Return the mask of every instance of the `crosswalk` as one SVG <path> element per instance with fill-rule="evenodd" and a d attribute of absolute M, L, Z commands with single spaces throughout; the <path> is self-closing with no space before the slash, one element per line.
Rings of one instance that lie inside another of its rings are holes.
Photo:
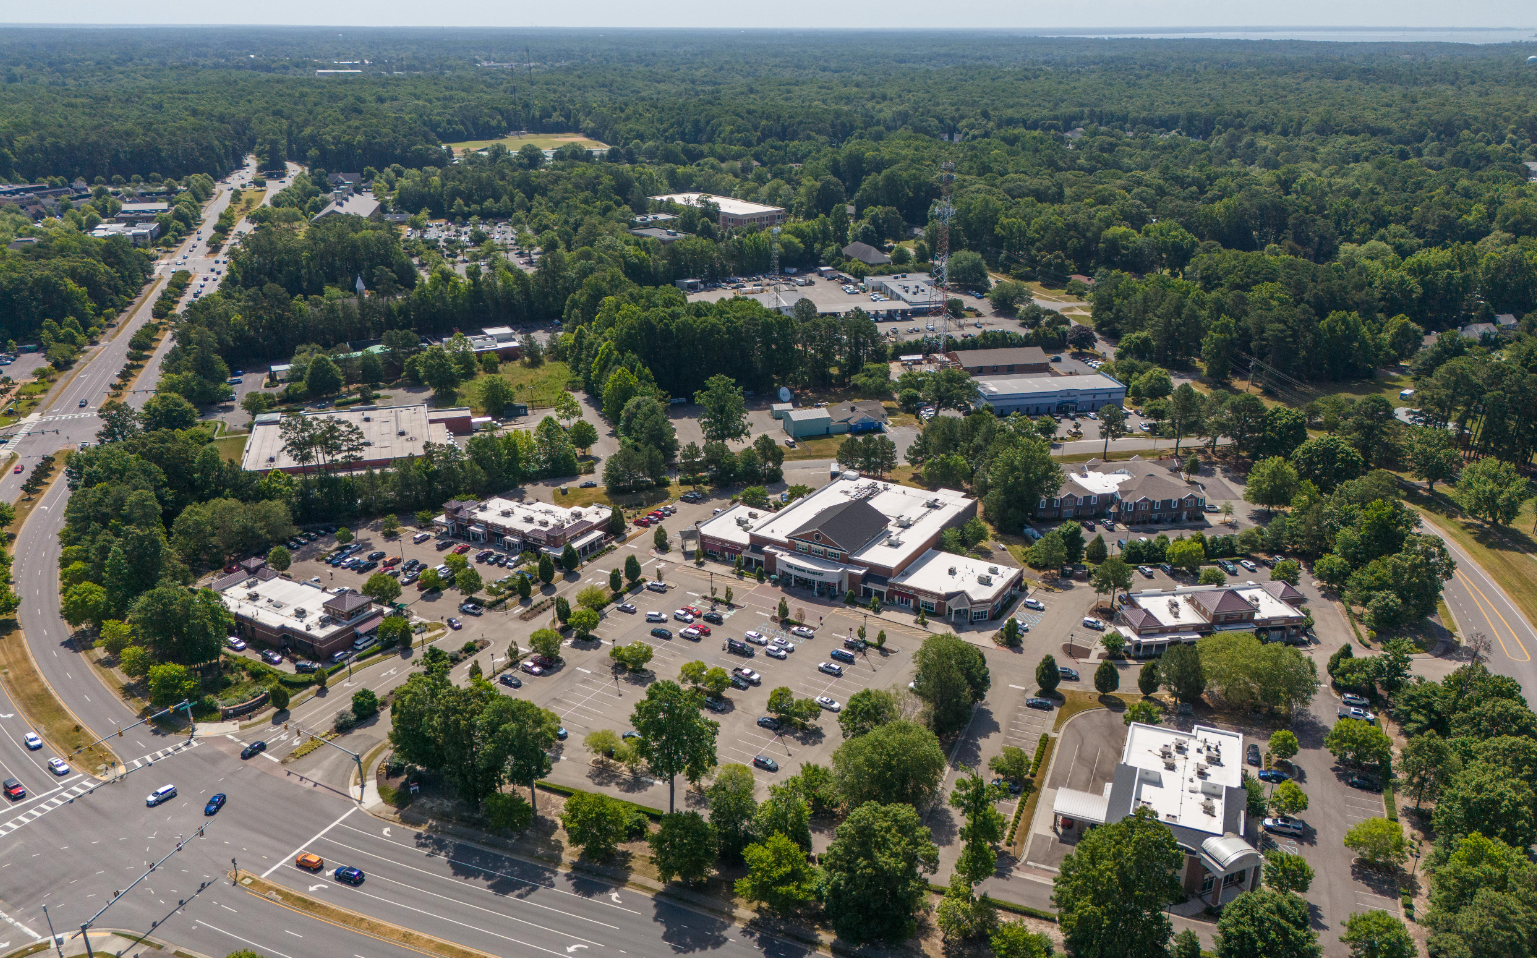
<path fill-rule="evenodd" d="M 201 740 L 194 739 L 175 744 L 132 760 L 125 763 L 125 767 L 130 771 L 145 767 L 167 758 L 176 753 L 190 750 L 198 747 L 202 744 Z"/>
<path fill-rule="evenodd" d="M 37 421 L 23 422 L 18 430 L 9 437 L 0 448 L 0 454 L 7 454 L 13 452 L 19 445 L 23 438 L 29 434 L 37 425 Z"/>
<path fill-rule="evenodd" d="M 95 417 L 97 413 L 92 411 L 55 415 L 42 417 L 38 422 L 43 423 L 47 423 Z"/>
<path fill-rule="evenodd" d="M 89 791 L 96 783 L 88 778 L 83 778 L 68 789 L 54 795 L 47 800 L 39 803 L 11 820 L 0 824 L 0 838 L 11 833 L 53 810 L 71 801 L 80 795 Z"/>

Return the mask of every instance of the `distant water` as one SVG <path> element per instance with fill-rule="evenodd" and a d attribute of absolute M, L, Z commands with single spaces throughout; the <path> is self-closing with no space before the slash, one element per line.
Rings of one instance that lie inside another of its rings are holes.
<path fill-rule="evenodd" d="M 1489 44 L 1529 42 L 1537 44 L 1537 27 L 1521 28 L 1383 28 L 1361 27 L 1234 27 L 1230 28 L 1147 28 L 1143 29 L 1030 31 L 1039 35 L 1105 38 L 1153 38 L 1160 39 L 1183 38 L 1257 40 L 1297 40 L 1343 42 L 1393 42 Z"/>

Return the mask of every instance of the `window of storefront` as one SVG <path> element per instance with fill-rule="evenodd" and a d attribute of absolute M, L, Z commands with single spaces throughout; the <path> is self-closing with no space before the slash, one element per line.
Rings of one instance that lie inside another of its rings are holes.
<path fill-rule="evenodd" d="M 931 600 L 922 600 L 920 603 L 920 607 L 926 612 L 934 612 L 936 609 L 936 603 Z"/>
<path fill-rule="evenodd" d="M 800 552 L 805 553 L 809 552 L 810 547 L 807 543 L 803 542 L 797 542 L 797 550 Z"/>
<path fill-rule="evenodd" d="M 979 610 L 972 610 L 971 615 L 972 620 L 975 621 L 984 620 L 988 618 L 989 614 L 987 609 L 981 609 Z"/>
<path fill-rule="evenodd" d="M 1203 878 L 1201 886 L 1201 894 L 1209 893 L 1215 886 L 1215 876 L 1208 873 Z"/>

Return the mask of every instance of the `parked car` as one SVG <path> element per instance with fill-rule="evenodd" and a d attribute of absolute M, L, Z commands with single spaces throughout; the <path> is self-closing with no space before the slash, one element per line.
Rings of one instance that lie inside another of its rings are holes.
<path fill-rule="evenodd" d="M 1104 623 L 1097 619 L 1092 617 L 1085 616 L 1082 620 L 1083 626 L 1095 630 L 1104 630 Z"/>
<path fill-rule="evenodd" d="M 797 625 L 790 630 L 791 634 L 804 639 L 810 639 L 815 637 L 815 632 L 812 628 L 802 625 Z"/>
<path fill-rule="evenodd" d="M 229 636 L 226 641 L 229 648 L 235 651 L 244 651 L 247 647 L 246 643 L 237 636 Z"/>
<path fill-rule="evenodd" d="M 760 633 L 754 630 L 744 631 L 743 639 L 748 642 L 756 645 L 763 646 L 768 644 L 767 639 Z"/>
<path fill-rule="evenodd" d="M 755 686 L 761 684 L 762 678 L 761 674 L 750 668 L 744 666 L 740 666 L 733 669 L 733 674 L 740 676 Z"/>
<path fill-rule="evenodd" d="M 1299 820 L 1287 816 L 1265 817 L 1262 823 L 1266 831 L 1302 837 L 1305 833 L 1305 825 Z"/>
<path fill-rule="evenodd" d="M 1355 693 L 1347 693 L 1342 694 L 1341 699 L 1345 705 L 1360 708 L 1364 708 L 1368 707 L 1369 703 L 1365 697 Z"/>
<path fill-rule="evenodd" d="M 783 660 L 788 658 L 789 653 L 783 648 L 775 646 L 770 646 L 764 652 L 769 656 L 778 660 Z"/>
<path fill-rule="evenodd" d="M 818 664 L 818 670 L 824 673 L 837 677 L 841 677 L 843 673 L 842 667 L 833 663 L 827 662 L 823 662 Z"/>
<path fill-rule="evenodd" d="M 1080 681 L 1080 675 L 1077 670 L 1066 666 L 1058 666 L 1060 680 L 1067 681 Z"/>
<path fill-rule="evenodd" d="M 1246 759 L 1249 764 L 1256 767 L 1260 766 L 1262 763 L 1261 751 L 1258 745 L 1254 743 L 1250 743 L 1246 749 Z"/>
<path fill-rule="evenodd" d="M 1045 611 L 1045 606 L 1041 601 L 1032 597 L 1028 597 L 1021 601 L 1025 607 L 1037 611 Z"/>
<path fill-rule="evenodd" d="M 1341 719 L 1349 718 L 1375 725 L 1375 718 L 1374 714 L 1367 710 L 1362 708 L 1349 706 L 1342 706 L 1337 709 L 1337 717 Z"/>
<path fill-rule="evenodd" d="M 281 665 L 283 661 L 282 655 L 272 650 L 264 650 L 261 654 L 262 660 L 270 665 Z"/>
<path fill-rule="evenodd" d="M 841 704 L 836 700 L 828 696 L 818 696 L 815 700 L 818 705 L 825 710 L 836 712 L 841 711 Z"/>
<path fill-rule="evenodd" d="M 1138 572 L 1146 578 L 1153 578 L 1153 571 L 1150 567 L 1143 565 L 1138 567 Z"/>
<path fill-rule="evenodd" d="M 705 634 L 697 627 L 693 626 L 689 626 L 682 629 L 679 634 L 684 638 L 694 641 L 698 641 L 702 639 Z"/>
<path fill-rule="evenodd" d="M 1052 710 L 1055 706 L 1052 700 L 1040 697 L 1031 697 L 1026 700 L 1027 707 L 1035 709 Z"/>
<path fill-rule="evenodd" d="M 1257 773 L 1257 778 L 1262 781 L 1273 784 L 1278 784 L 1290 780 L 1290 775 L 1275 769 L 1264 769 Z"/>
<path fill-rule="evenodd" d="M 540 666 L 534 663 L 526 661 L 520 664 L 520 669 L 526 673 L 535 676 L 540 676 L 544 674 L 544 669 Z"/>
<path fill-rule="evenodd" d="M 667 587 L 666 583 L 653 581 L 646 584 L 646 589 L 649 591 L 665 593 L 667 591 Z"/>
<path fill-rule="evenodd" d="M 645 618 L 646 622 L 663 622 L 667 621 L 667 616 L 659 611 L 653 610 L 646 613 Z"/>
<path fill-rule="evenodd" d="M 686 624 L 692 624 L 694 621 L 694 616 L 684 609 L 679 609 L 674 611 L 673 618 Z"/>
<path fill-rule="evenodd" d="M 669 640 L 673 637 L 673 633 L 669 630 L 665 628 L 654 628 L 650 630 L 650 634 L 654 637 Z"/>
<path fill-rule="evenodd" d="M 762 716 L 756 720 L 756 724 L 760 727 L 771 730 L 776 731 L 780 728 L 780 721 L 776 717 L 770 716 Z"/>
<path fill-rule="evenodd" d="M 856 660 L 853 653 L 844 649 L 838 648 L 834 648 L 828 653 L 831 658 L 848 663 L 854 663 Z"/>
<path fill-rule="evenodd" d="M 777 772 L 779 767 L 776 761 L 761 755 L 757 755 L 753 760 L 753 765 L 758 768 L 771 772 Z"/>
<path fill-rule="evenodd" d="M 721 613 L 714 611 L 709 611 L 704 613 L 701 617 L 704 621 L 715 624 L 724 624 L 724 618 Z"/>

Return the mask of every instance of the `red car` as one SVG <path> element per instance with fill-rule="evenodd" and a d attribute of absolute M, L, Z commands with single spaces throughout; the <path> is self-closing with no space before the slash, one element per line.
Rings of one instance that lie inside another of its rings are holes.
<path fill-rule="evenodd" d="M 697 618 L 702 615 L 702 611 L 698 608 L 693 606 L 685 606 L 682 610 Z"/>
<path fill-rule="evenodd" d="M 647 527 L 651 524 L 651 520 L 647 517 L 638 517 L 632 521 L 636 525 L 643 528 Z"/>
<path fill-rule="evenodd" d="M 24 470 L 24 466 L 18 463 L 13 470 L 13 474 L 21 474 Z"/>
<path fill-rule="evenodd" d="M 702 624 L 695 624 L 693 627 L 703 635 L 707 637 L 712 633 L 709 626 Z"/>
<path fill-rule="evenodd" d="M 467 553 L 471 547 L 469 544 L 459 544 L 454 550 L 455 553 L 461 555 Z"/>

